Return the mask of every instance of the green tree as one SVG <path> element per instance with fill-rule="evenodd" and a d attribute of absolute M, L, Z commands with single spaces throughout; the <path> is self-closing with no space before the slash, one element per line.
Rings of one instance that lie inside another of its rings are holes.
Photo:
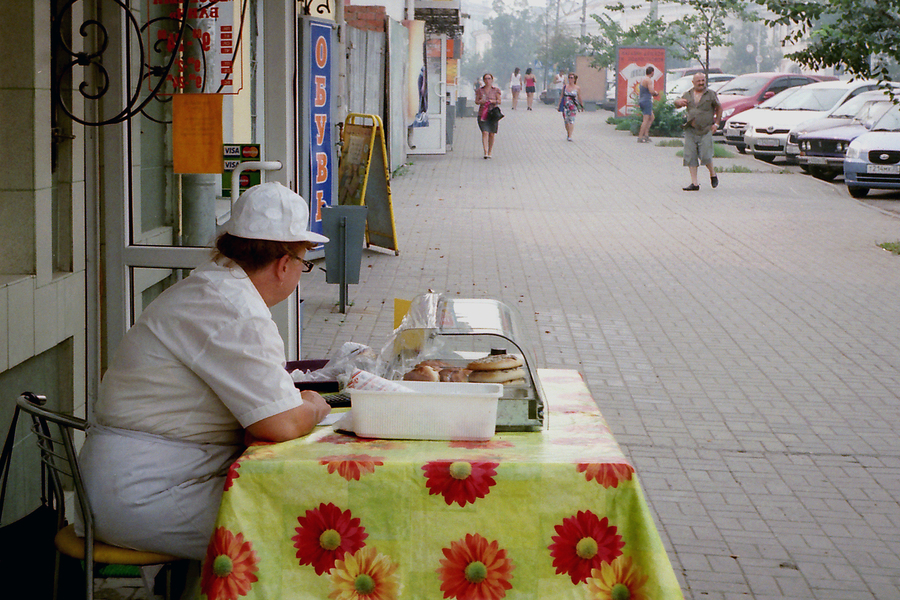
<path fill-rule="evenodd" d="M 723 70 L 730 73 L 739 74 L 757 71 L 774 71 L 783 55 L 779 47 L 774 47 L 767 43 L 768 28 L 760 23 L 742 23 L 732 30 L 732 45 L 723 64 Z M 757 65 L 757 55 L 761 58 L 761 62 Z"/>
<path fill-rule="evenodd" d="M 484 72 L 493 72 L 499 87 L 505 86 L 511 73 L 515 67 L 519 67 L 523 73 L 527 67 L 533 64 L 543 41 L 543 18 L 527 5 L 526 0 L 517 0 L 511 10 L 501 1 L 495 0 L 493 7 L 498 16 L 485 20 L 484 24 L 491 32 L 491 46 L 482 54 L 465 54 L 461 70 L 464 77 L 473 81 L 479 81 Z"/>
<path fill-rule="evenodd" d="M 594 66 L 600 67 L 612 65 L 615 59 L 616 49 L 621 46 L 656 45 L 666 47 L 668 56 L 676 61 L 699 62 L 705 69 L 709 69 L 709 55 L 712 48 L 730 46 L 732 42 L 725 21 L 728 16 L 750 21 L 756 20 L 755 15 L 747 10 L 747 0 L 668 0 L 668 4 L 678 4 L 692 9 L 685 16 L 667 23 L 651 14 L 640 23 L 625 31 L 607 15 L 591 15 L 600 25 L 600 34 L 585 36 L 585 41 L 594 51 Z M 625 6 L 622 2 L 606 7 L 611 12 L 624 12 L 630 9 L 640 9 L 640 5 Z"/>
<path fill-rule="evenodd" d="M 670 0 L 670 3 L 682 5 L 691 9 L 690 13 L 668 24 L 664 37 L 669 45 L 675 48 L 675 56 L 687 60 L 695 60 L 708 71 L 711 48 L 732 46 L 732 42 L 729 37 L 729 31 L 724 20 L 729 17 L 739 18 L 745 21 L 754 21 L 757 17 L 747 9 L 747 2 L 743 0 Z"/>
<path fill-rule="evenodd" d="M 663 40 L 666 25 L 661 20 L 648 17 L 638 24 L 625 31 L 616 21 L 607 15 L 590 14 L 592 18 L 600 25 L 599 34 L 587 34 L 581 40 L 590 50 L 593 56 L 592 65 L 599 69 L 614 67 L 618 48 L 630 46 L 659 46 Z M 624 10 L 624 6 L 620 5 L 610 7 L 610 10 Z"/>
<path fill-rule="evenodd" d="M 807 39 L 806 47 L 791 53 L 787 57 L 811 69 L 838 67 L 858 77 L 890 81 L 897 73 L 897 65 L 900 61 L 900 0 L 829 0 L 825 2 L 817 0 L 754 0 L 774 14 L 774 18 L 767 19 L 767 23 L 791 26 L 790 32 L 785 39 L 786 44 Z"/>

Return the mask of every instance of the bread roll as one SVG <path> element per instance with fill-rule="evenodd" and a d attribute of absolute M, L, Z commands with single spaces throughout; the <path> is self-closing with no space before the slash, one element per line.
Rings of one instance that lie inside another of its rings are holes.
<path fill-rule="evenodd" d="M 420 365 L 405 374 L 402 380 L 412 381 L 416 381 L 439 382 L 440 380 L 439 371 L 433 367 Z"/>
<path fill-rule="evenodd" d="M 484 371 L 507 370 L 523 366 L 523 361 L 519 356 L 506 354 L 500 355 L 489 355 L 471 362 L 467 366 L 467 368 L 476 371 Z"/>

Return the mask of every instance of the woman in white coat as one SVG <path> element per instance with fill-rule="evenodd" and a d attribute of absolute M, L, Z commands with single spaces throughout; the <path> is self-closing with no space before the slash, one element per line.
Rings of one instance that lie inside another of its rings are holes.
<path fill-rule="evenodd" d="M 123 339 L 103 379 L 81 455 L 84 476 L 95 519 L 96 537 L 114 545 L 202 560 L 214 526 L 228 468 L 244 449 L 245 435 L 273 442 L 290 440 L 308 434 L 330 409 L 321 396 L 312 392 L 298 392 L 285 368 L 284 345 L 269 309 L 289 296 L 311 264 L 303 260 L 306 251 L 329 239 L 308 230 L 309 214 L 305 200 L 277 182 L 251 187 L 236 203 L 217 243 L 214 258 L 165 292 L 147 307 Z"/>

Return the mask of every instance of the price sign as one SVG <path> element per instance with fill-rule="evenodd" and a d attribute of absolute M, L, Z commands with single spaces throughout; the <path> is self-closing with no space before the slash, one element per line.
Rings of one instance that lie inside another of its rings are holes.
<path fill-rule="evenodd" d="M 147 0 L 147 12 L 151 16 L 150 25 L 146 28 L 148 53 L 154 64 L 167 64 L 174 52 L 178 54 L 167 77 L 167 82 L 159 94 L 197 93 L 238 94 L 242 87 L 242 61 L 236 56 L 239 25 L 235 23 L 235 0 L 214 0 L 202 3 L 191 3 L 186 15 L 182 12 L 183 2 L 172 2 L 168 0 Z M 186 16 L 188 24 L 179 43 L 179 25 Z M 148 84 L 152 90 L 157 82 L 148 77 Z"/>

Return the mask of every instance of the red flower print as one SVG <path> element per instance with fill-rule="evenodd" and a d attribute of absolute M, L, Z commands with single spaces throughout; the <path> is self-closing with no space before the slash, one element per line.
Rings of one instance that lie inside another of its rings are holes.
<path fill-rule="evenodd" d="M 616 488 L 620 481 L 630 481 L 634 472 L 633 466 L 626 464 L 601 463 L 582 463 L 577 465 L 577 472 L 584 472 L 587 481 L 596 480 L 599 484 L 605 488 Z"/>
<path fill-rule="evenodd" d="M 245 542 L 242 534 L 234 534 L 223 527 L 219 527 L 215 531 L 208 547 L 202 570 L 201 589 L 209 600 L 236 600 L 240 596 L 245 596 L 258 578 L 254 574 L 258 569 L 258 560 L 250 542 Z"/>
<path fill-rule="evenodd" d="M 395 600 L 399 597 L 400 583 L 396 575 L 397 565 L 393 564 L 388 556 L 378 553 L 374 547 L 365 547 L 353 554 L 347 553 L 343 560 L 337 560 L 331 575 L 332 589 L 328 597 L 333 600 Z"/>
<path fill-rule="evenodd" d="M 484 497 L 489 493 L 489 488 L 495 484 L 493 477 L 497 474 L 495 469 L 500 463 L 486 462 L 452 461 L 434 461 L 428 463 L 421 468 L 425 471 L 426 483 L 431 495 L 442 494 L 447 504 L 450 505 L 455 502 L 462 506 Z"/>
<path fill-rule="evenodd" d="M 329 474 L 337 473 L 348 481 L 355 480 L 359 480 L 363 474 L 373 473 L 376 466 L 382 466 L 384 461 L 379 457 L 374 457 L 367 455 L 344 455 L 340 456 L 332 456 L 320 458 L 320 464 L 326 466 Z"/>
<path fill-rule="evenodd" d="M 510 579 L 514 566 L 506 555 L 506 550 L 500 549 L 497 541 L 489 542 L 478 533 L 466 535 L 464 540 L 452 542 L 449 548 L 444 548 L 442 552 L 446 558 L 440 561 L 442 566 L 437 572 L 441 580 L 441 589 L 444 598 L 455 598 L 459 600 L 497 600 L 505 597 L 506 590 L 513 588 Z"/>
<path fill-rule="evenodd" d="M 557 574 L 567 573 L 575 585 L 587 580 L 591 573 L 591 569 L 600 569 L 603 563 L 609 563 L 621 554 L 624 543 L 621 536 L 617 534 L 617 527 L 608 525 L 608 518 L 599 519 L 592 511 L 580 511 L 573 517 L 564 518 L 562 525 L 555 525 L 555 530 L 560 535 L 552 537 L 553 543 L 549 548 Z"/>
<path fill-rule="evenodd" d="M 332 570 L 336 560 L 341 559 L 348 552 L 352 553 L 365 545 L 364 541 L 368 536 L 358 518 L 351 518 L 350 510 L 344 511 L 331 503 L 322 504 L 316 509 L 306 511 L 305 516 L 297 517 L 300 527 L 294 528 L 297 533 L 292 539 L 297 550 L 296 556 L 300 565 L 313 565 L 317 576 Z"/>
<path fill-rule="evenodd" d="M 624 598 L 630 600 L 651 600 L 642 590 L 649 578 L 647 574 L 643 574 L 633 565 L 631 557 L 621 556 L 611 563 L 602 565 L 601 569 L 592 569 L 591 576 L 587 581 L 590 600 L 618 600 Z"/>
<path fill-rule="evenodd" d="M 240 465 L 241 459 L 239 458 L 232 463 L 229 468 L 227 473 L 225 482 L 224 486 L 224 490 L 227 491 L 232 487 L 234 480 L 240 476 L 238 472 Z"/>
<path fill-rule="evenodd" d="M 459 448 L 479 450 L 489 449 L 506 448 L 514 447 L 512 443 L 504 440 L 490 440 L 482 442 L 474 441 L 453 441 L 449 443 L 449 448 Z"/>
<path fill-rule="evenodd" d="M 352 444 L 358 446 L 380 450 L 389 450 L 393 449 L 404 448 L 406 444 L 402 442 L 386 440 L 372 439 L 363 439 L 350 435 L 346 435 L 337 433 L 333 433 L 324 436 L 318 439 L 318 443 L 326 443 L 340 445 Z"/>

